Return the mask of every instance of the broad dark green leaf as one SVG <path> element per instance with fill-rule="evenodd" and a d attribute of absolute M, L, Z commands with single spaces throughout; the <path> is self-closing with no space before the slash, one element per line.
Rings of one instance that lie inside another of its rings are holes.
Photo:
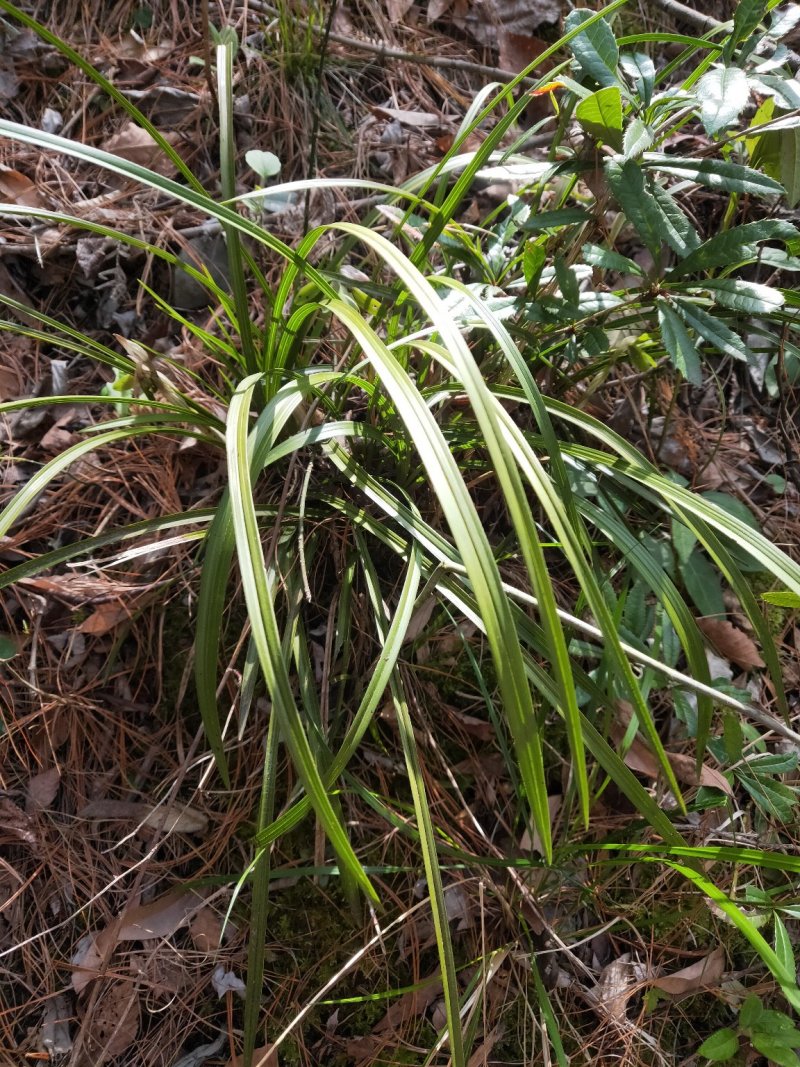
<path fill-rule="evenodd" d="M 655 153 L 645 153 L 642 158 L 642 165 L 666 173 L 675 175 L 698 183 L 710 188 L 761 196 L 780 195 L 784 190 L 779 182 L 755 169 L 728 160 L 683 158 Z"/>
<path fill-rule="evenodd" d="M 777 1067 L 800 1067 L 800 1059 L 796 1053 L 776 1036 L 758 1031 L 751 1035 L 751 1041 L 755 1049 L 766 1057 L 767 1061 Z"/>
<path fill-rule="evenodd" d="M 704 1041 L 696 1053 L 700 1056 L 715 1062 L 721 1062 L 732 1058 L 738 1050 L 739 1041 L 735 1032 L 727 1027 L 717 1031 Z"/>
<path fill-rule="evenodd" d="M 554 258 L 554 268 L 559 287 L 563 298 L 569 305 L 573 307 L 577 306 L 580 297 L 580 293 L 577 279 L 574 270 L 565 262 L 564 257 L 557 254 Z"/>
<path fill-rule="evenodd" d="M 724 56 L 726 60 L 730 60 L 737 46 L 751 36 L 763 19 L 768 9 L 768 0 L 739 0 L 735 10 L 733 30 L 725 44 Z"/>
<path fill-rule="evenodd" d="M 724 354 L 736 359 L 754 363 L 756 358 L 739 336 L 735 333 L 724 323 L 701 308 L 682 300 L 676 302 L 679 313 L 687 324 L 693 328 L 703 339 Z"/>
<path fill-rule="evenodd" d="M 739 1016 L 739 1024 L 742 1029 L 747 1029 L 756 1024 L 759 1018 L 763 1013 L 763 1006 L 759 997 L 755 995 L 750 995 L 745 1000 L 740 1009 Z"/>
<path fill-rule="evenodd" d="M 678 256 L 683 257 L 689 254 L 700 245 L 700 236 L 671 193 L 655 181 L 652 185 L 653 198 L 661 212 L 661 219 L 663 239 Z"/>
<path fill-rule="evenodd" d="M 635 162 L 629 161 L 622 163 L 610 160 L 606 165 L 606 175 L 610 188 L 620 207 L 655 258 L 661 250 L 664 225 L 663 213 L 648 188 L 642 170 Z"/>
<path fill-rule="evenodd" d="M 748 101 L 750 93 L 750 89 L 745 72 L 739 67 L 717 66 L 706 72 L 696 84 L 696 93 L 701 105 L 701 120 L 707 132 L 712 135 L 731 126 L 738 118 Z"/>
<path fill-rule="evenodd" d="M 608 22 L 604 19 L 600 19 L 572 38 L 569 46 L 581 70 L 602 86 L 610 86 L 618 84 L 616 68 L 619 60 L 619 51 L 614 34 Z M 593 14 L 588 8 L 570 11 L 565 21 L 565 32 L 571 32 L 591 18 Z"/>
<path fill-rule="evenodd" d="M 780 781 L 766 776 L 757 776 L 741 771 L 736 771 L 736 777 L 761 809 L 770 818 L 775 818 L 788 825 L 795 821 L 798 801 L 797 795 L 791 788 Z"/>
<path fill-rule="evenodd" d="M 576 106 L 575 117 L 585 132 L 598 141 L 611 147 L 616 151 L 621 151 L 623 144 L 622 98 L 619 87 L 615 84 L 601 89 L 582 100 Z"/>
<path fill-rule="evenodd" d="M 789 223 L 774 219 L 763 219 L 737 226 L 716 235 L 702 244 L 672 269 L 671 276 L 676 277 L 718 267 L 728 267 L 755 260 L 759 253 L 758 244 L 763 241 L 772 240 L 782 240 L 787 241 L 797 237 L 797 229 Z"/>
<path fill-rule="evenodd" d="M 685 588 L 701 615 L 706 616 L 725 616 L 726 610 L 718 571 L 712 565 L 705 553 L 696 549 L 680 568 Z"/>
<path fill-rule="evenodd" d="M 715 302 L 731 309 L 749 314 L 770 314 L 784 305 L 785 301 L 783 295 L 779 290 L 772 287 L 738 279 L 726 278 L 704 283 L 703 288 L 710 293 Z"/>
<path fill-rule="evenodd" d="M 671 525 L 671 542 L 675 553 L 681 565 L 685 565 L 698 543 L 697 535 L 684 524 L 676 519 L 673 519 Z"/>
<path fill-rule="evenodd" d="M 673 364 L 690 384 L 702 385 L 702 372 L 700 360 L 696 347 L 683 321 L 664 299 L 658 299 L 657 304 L 658 316 L 662 339 Z"/>

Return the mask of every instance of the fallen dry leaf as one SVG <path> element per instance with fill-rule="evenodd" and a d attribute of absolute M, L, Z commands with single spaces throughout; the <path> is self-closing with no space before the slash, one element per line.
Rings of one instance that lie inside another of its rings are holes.
<path fill-rule="evenodd" d="M 104 144 L 105 150 L 126 160 L 151 169 L 166 177 L 174 177 L 177 173 L 176 167 L 164 154 L 161 149 L 148 132 L 132 122 L 128 122 Z M 174 146 L 179 140 L 176 134 L 166 133 L 164 138 Z"/>
<path fill-rule="evenodd" d="M 208 953 L 218 950 L 221 940 L 222 926 L 220 918 L 212 908 L 203 906 L 194 916 L 189 925 L 189 931 L 194 947 L 201 952 Z"/>
<path fill-rule="evenodd" d="M 74 969 L 72 975 L 71 982 L 75 993 L 79 994 L 96 978 L 100 976 L 103 959 L 103 954 L 98 948 L 96 938 L 92 933 L 80 939 L 70 962 Z"/>
<path fill-rule="evenodd" d="M 686 754 L 667 752 L 667 758 L 678 781 L 691 786 L 700 785 L 719 789 L 729 796 L 733 795 L 732 788 L 722 773 L 704 762 L 698 775 L 695 757 Z M 653 779 L 658 778 L 661 773 L 661 764 L 649 746 L 640 736 L 636 736 L 633 742 L 623 758 L 625 763 L 630 769 Z M 617 701 L 618 720 L 612 723 L 610 729 L 611 737 L 617 745 L 621 744 L 631 719 L 632 711 L 631 705 L 624 701 Z"/>
<path fill-rule="evenodd" d="M 706 764 L 702 765 L 698 776 L 695 758 L 687 754 L 666 752 L 667 758 L 675 774 L 676 779 L 686 785 L 695 786 L 701 785 L 719 789 L 729 796 L 733 795 L 732 788 L 722 773 Z M 661 766 L 656 756 L 645 742 L 637 736 L 624 756 L 624 763 L 632 770 L 654 779 L 661 775 Z M 625 731 L 620 731 L 619 741 Z"/>
<path fill-rule="evenodd" d="M 54 767 L 34 775 L 29 782 L 26 794 L 26 812 L 44 811 L 49 808 L 56 796 L 60 785 L 60 771 Z"/>
<path fill-rule="evenodd" d="M 385 4 L 388 16 L 391 22 L 400 23 L 413 5 L 415 0 L 385 0 Z"/>
<path fill-rule="evenodd" d="M 725 959 L 725 953 L 722 946 L 718 946 L 707 955 L 693 964 L 673 973 L 652 980 L 652 985 L 665 992 L 674 995 L 684 995 L 692 993 L 704 988 L 714 987 L 718 985 L 724 971 Z"/>
<path fill-rule="evenodd" d="M 732 662 L 744 670 L 755 668 L 763 668 L 765 664 L 759 653 L 755 642 L 745 633 L 726 620 L 707 618 L 697 619 L 698 626 L 720 655 Z"/>
<path fill-rule="evenodd" d="M 442 994 L 442 983 L 437 980 L 429 980 L 428 984 L 404 994 L 394 1001 L 383 1017 L 378 1021 L 373 1030 L 373 1034 L 386 1034 L 400 1030 L 405 1024 L 423 1014 L 434 1001 Z"/>
<path fill-rule="evenodd" d="M 97 935 L 96 944 L 98 951 L 105 952 L 121 941 L 134 941 L 167 938 L 188 921 L 189 916 L 201 906 L 204 898 L 199 891 L 176 888 L 145 905 L 135 905 L 127 909 L 114 921 Z"/>
<path fill-rule="evenodd" d="M 172 948 L 160 945 L 153 951 L 149 950 L 145 953 L 131 953 L 128 959 L 131 974 L 146 983 L 149 995 L 158 996 L 166 998 L 175 996 L 185 984 L 185 973 L 176 961 L 181 957 L 176 957 Z"/>
<path fill-rule="evenodd" d="M 616 1021 L 620 1021 L 626 1019 L 627 1003 L 630 997 L 635 993 L 638 982 L 637 965 L 631 962 L 630 953 L 626 953 L 608 964 L 601 972 L 597 983 L 591 991 L 595 1005 L 599 1011 L 605 1018 Z"/>
<path fill-rule="evenodd" d="M 379 118 L 391 121 L 396 121 L 403 125 L 421 128 L 442 127 L 442 116 L 437 113 L 423 112 L 415 110 L 406 110 L 380 106 L 373 106 L 371 110 Z"/>
<path fill-rule="evenodd" d="M 698 772 L 696 759 L 692 756 L 687 754 L 667 752 L 667 757 L 678 781 L 691 786 L 703 786 L 719 789 L 727 795 L 732 796 L 734 791 L 722 772 L 704 763 Z"/>
<path fill-rule="evenodd" d="M 542 26 L 557 24 L 564 14 L 562 0 L 471 0 L 467 3 L 458 5 L 452 16 L 453 23 L 485 47 L 496 48 L 503 33 L 518 35 L 535 35 Z"/>
<path fill-rule="evenodd" d="M 487 1034 L 482 1043 L 475 1049 L 468 1062 L 467 1067 L 485 1067 L 490 1061 L 491 1054 L 495 1045 L 504 1034 L 504 1028 L 501 1026 L 497 1026 Z"/>
<path fill-rule="evenodd" d="M 428 21 L 432 22 L 437 20 L 445 14 L 452 4 L 453 0 L 428 0 L 427 17 Z"/>
<path fill-rule="evenodd" d="M 537 37 L 503 30 L 499 34 L 499 64 L 501 69 L 517 73 L 522 71 L 548 47 L 547 43 Z M 552 68 L 552 61 L 537 69 L 542 73 L 547 70 Z"/>
<path fill-rule="evenodd" d="M 111 984 L 99 1000 L 95 1008 L 84 1021 L 82 1028 L 87 1050 L 93 1057 L 94 1067 L 121 1055 L 133 1044 L 138 1034 L 140 1018 L 140 1008 L 138 990 L 128 981 L 118 981 Z"/>
<path fill-rule="evenodd" d="M 208 818 L 196 809 L 178 803 L 168 806 L 105 799 L 91 802 L 78 812 L 78 818 L 88 819 L 133 821 L 164 832 L 193 833 L 203 832 L 208 827 Z"/>
<path fill-rule="evenodd" d="M 82 633 L 94 636 L 101 636 L 116 628 L 120 624 L 130 620 L 130 610 L 125 605 L 114 602 L 107 602 L 99 606 L 82 622 L 78 625 L 77 630 Z"/>
<path fill-rule="evenodd" d="M 33 820 L 30 815 L 24 812 L 8 798 L 0 796 L 0 831 L 6 831 L 11 837 L 20 840 L 29 845 L 36 845 L 37 841 Z"/>
<path fill-rule="evenodd" d="M 8 203 L 32 207 L 44 207 L 45 203 L 34 182 L 19 171 L 9 168 L 1 168 L 0 173 L 0 198 Z"/>
<path fill-rule="evenodd" d="M 278 1060 L 277 1053 L 273 1051 L 273 1045 L 266 1045 L 258 1048 L 254 1049 L 252 1060 L 252 1067 L 278 1067 Z M 227 1061 L 226 1067 L 243 1067 L 244 1061 L 243 1055 L 237 1055 Z"/>

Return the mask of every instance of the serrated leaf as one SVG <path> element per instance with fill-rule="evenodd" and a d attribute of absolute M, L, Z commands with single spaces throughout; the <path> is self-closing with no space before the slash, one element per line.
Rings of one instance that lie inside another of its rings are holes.
<path fill-rule="evenodd" d="M 616 151 L 621 151 L 623 143 L 622 99 L 619 87 L 615 84 L 601 89 L 580 101 L 576 106 L 575 115 L 578 122 L 589 135 L 604 144 L 611 146 Z"/>
<path fill-rule="evenodd" d="M 651 58 L 646 53 L 636 52 L 634 53 L 623 53 L 620 57 L 620 64 L 623 70 L 634 83 L 636 91 L 646 108 L 650 104 L 655 83 L 655 67 Z"/>
<path fill-rule="evenodd" d="M 788 110 L 792 110 L 800 107 L 800 84 L 796 79 L 778 75 L 763 74 L 758 79 L 760 87 L 767 93 L 772 93 L 777 103 Z"/>
<path fill-rule="evenodd" d="M 757 753 L 747 759 L 748 768 L 757 776 L 784 774 L 797 769 L 798 755 L 795 751 L 787 753 Z M 737 759 L 742 757 L 740 753 Z"/>
<path fill-rule="evenodd" d="M 673 364 L 691 385 L 702 385 L 702 372 L 700 360 L 696 347 L 682 320 L 663 299 L 657 301 L 659 325 L 664 346 Z"/>
<path fill-rule="evenodd" d="M 797 229 L 791 224 L 775 219 L 763 219 L 735 227 L 718 234 L 703 243 L 674 267 L 671 272 L 671 276 L 675 277 L 723 266 L 728 267 L 756 259 L 759 251 L 758 243 L 768 240 L 790 240 L 797 236 Z"/>
<path fill-rule="evenodd" d="M 662 247 L 663 222 L 663 214 L 654 198 L 647 187 L 643 172 L 637 164 L 631 161 L 623 162 L 609 161 L 606 165 L 606 176 L 612 192 L 622 210 L 637 231 L 647 247 L 655 257 Z"/>
<path fill-rule="evenodd" d="M 673 518 L 671 525 L 671 541 L 673 549 L 681 565 L 685 565 L 698 543 L 698 539 L 695 533 L 684 524 Z"/>
<path fill-rule="evenodd" d="M 572 39 L 569 46 L 580 68 L 602 86 L 616 85 L 618 81 L 616 71 L 619 58 L 619 49 L 611 27 L 605 19 L 599 19 Z M 571 32 L 592 17 L 593 13 L 587 9 L 571 10 L 565 21 L 565 32 Z"/>
<path fill-rule="evenodd" d="M 641 267 L 633 260 L 621 254 L 590 243 L 582 245 L 582 254 L 583 262 L 593 267 L 616 271 L 623 274 L 628 273 L 641 277 L 644 273 Z"/>
<path fill-rule="evenodd" d="M 688 255 L 701 244 L 699 235 L 674 198 L 668 191 L 657 183 L 653 183 L 652 194 L 661 213 L 661 222 L 663 238 L 669 246 L 678 256 L 683 257 Z"/>
<path fill-rule="evenodd" d="M 746 74 L 741 68 L 717 66 L 706 72 L 697 83 L 696 90 L 701 106 L 701 120 L 708 134 L 712 135 L 731 126 L 738 118 L 748 101 L 750 90 Z"/>
<path fill-rule="evenodd" d="M 775 934 L 775 950 L 778 957 L 789 972 L 792 973 L 796 970 L 795 958 L 793 948 L 785 925 L 779 915 L 775 914 L 774 918 Z"/>
<path fill-rule="evenodd" d="M 780 291 L 769 286 L 737 279 L 727 278 L 704 283 L 703 288 L 711 294 L 715 302 L 734 310 L 750 314 L 770 314 L 784 305 L 785 299 Z"/>
<path fill-rule="evenodd" d="M 554 268 L 556 277 L 561 294 L 565 301 L 571 306 L 576 307 L 580 297 L 580 293 L 576 276 L 574 271 L 565 261 L 563 256 L 557 255 L 554 259 Z"/>
<path fill-rule="evenodd" d="M 696 550 L 680 568 L 685 588 L 700 613 L 704 616 L 724 615 L 726 611 L 719 574 L 703 552 Z"/>
<path fill-rule="evenodd" d="M 651 145 L 653 141 L 653 134 L 651 129 L 638 117 L 633 119 L 626 129 L 623 138 L 623 155 L 626 160 L 639 158 Z"/>
<path fill-rule="evenodd" d="M 771 1010 L 763 1010 L 758 1022 L 757 1029 L 764 1033 L 772 1034 L 779 1042 L 793 1048 L 800 1048 L 800 1031 L 795 1026 L 791 1018 L 781 1011 Z"/>
<path fill-rule="evenodd" d="M 755 357 L 739 336 L 720 320 L 698 307 L 682 301 L 677 304 L 679 313 L 686 323 L 690 326 L 707 342 L 724 354 L 736 359 L 751 363 L 755 362 Z"/>
<path fill-rule="evenodd" d="M 739 43 L 744 41 L 755 31 L 767 12 L 768 6 L 768 0 L 739 0 L 735 10 L 733 30 L 725 45 L 725 56 L 729 59 Z"/>
<path fill-rule="evenodd" d="M 780 195 L 784 191 L 779 182 L 750 167 L 726 160 L 712 159 L 681 159 L 656 153 L 646 153 L 641 160 L 643 165 L 696 182 L 709 188 L 761 196 Z"/>
<path fill-rule="evenodd" d="M 738 1038 L 735 1032 L 727 1027 L 717 1031 L 704 1041 L 698 1050 L 698 1055 L 715 1062 L 721 1062 L 732 1058 L 738 1050 L 739 1044 Z"/>
<path fill-rule="evenodd" d="M 539 279 L 546 260 L 546 252 L 544 246 L 532 241 L 527 241 L 523 255 L 523 271 L 526 284 L 529 289 L 535 289 L 538 285 Z"/>
<path fill-rule="evenodd" d="M 785 824 L 789 824 L 794 820 L 797 803 L 797 795 L 792 789 L 777 780 L 766 777 L 758 777 L 737 770 L 737 778 L 758 806 L 768 817 L 777 819 Z"/>
<path fill-rule="evenodd" d="M 800 609 L 800 595 L 787 590 L 785 591 L 773 591 L 762 594 L 762 599 L 768 603 L 781 607 L 794 608 Z"/>

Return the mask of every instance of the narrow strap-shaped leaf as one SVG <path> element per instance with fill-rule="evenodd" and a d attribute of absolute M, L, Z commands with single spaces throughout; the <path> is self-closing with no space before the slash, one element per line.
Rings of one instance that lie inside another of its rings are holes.
<path fill-rule="evenodd" d="M 314 808 L 341 863 L 366 895 L 377 904 L 377 895 L 356 856 L 332 805 L 325 786 L 315 765 L 313 755 L 295 702 L 282 648 L 274 605 L 274 581 L 264 562 L 251 484 L 251 458 L 248 452 L 248 419 L 250 402 L 261 376 L 246 378 L 232 398 L 226 444 L 228 457 L 231 510 L 240 572 L 254 641 L 283 739 Z"/>
<path fill-rule="evenodd" d="M 465 1067 L 466 1061 L 459 1009 L 459 991 L 448 917 L 437 851 L 436 839 L 413 727 L 400 673 L 395 669 L 391 674 L 389 683 L 413 801 L 429 894 L 431 901 L 431 911 L 439 956 L 451 1054 L 454 1067 Z M 378 581 L 368 553 L 363 556 L 363 566 L 379 639 L 383 641 L 387 634 L 386 621 Z M 409 568 L 420 574 L 420 552 L 417 545 L 410 552 Z"/>

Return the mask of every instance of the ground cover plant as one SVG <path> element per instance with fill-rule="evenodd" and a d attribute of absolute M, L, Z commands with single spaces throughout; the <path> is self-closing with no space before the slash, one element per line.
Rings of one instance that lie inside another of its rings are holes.
<path fill-rule="evenodd" d="M 516 77 L 477 88 L 421 166 L 395 129 L 432 126 L 430 113 L 375 99 L 370 114 L 385 124 L 367 174 L 316 175 L 319 158 L 337 159 L 334 92 L 352 86 L 335 56 L 336 13 L 255 5 L 237 21 L 206 10 L 186 63 L 204 94 L 194 141 L 167 129 L 184 93 L 143 91 L 159 53 L 148 7 L 124 11 L 137 33 L 102 71 L 65 31 L 0 0 L 9 51 L 60 75 L 77 70 L 89 95 L 80 124 L 14 113 L 0 120 L 11 167 L 0 177 L 14 272 L 1 281 L 6 497 L 0 520 L 4 625 L 4 832 L 10 844 L 2 938 L 5 1051 L 74 1063 L 525 1063 L 797 1060 L 793 1014 L 800 1006 L 794 951 L 798 734 L 793 727 L 800 569 L 791 541 L 797 512 L 798 234 L 797 5 L 748 0 L 700 34 L 634 12 L 625 1 L 569 11 L 547 41 L 534 42 Z M 281 89 L 310 121 L 311 157 L 292 163 L 292 137 L 250 142 L 245 84 L 275 41 Z M 53 310 L 70 275 L 56 257 L 64 241 L 89 284 Z"/>

